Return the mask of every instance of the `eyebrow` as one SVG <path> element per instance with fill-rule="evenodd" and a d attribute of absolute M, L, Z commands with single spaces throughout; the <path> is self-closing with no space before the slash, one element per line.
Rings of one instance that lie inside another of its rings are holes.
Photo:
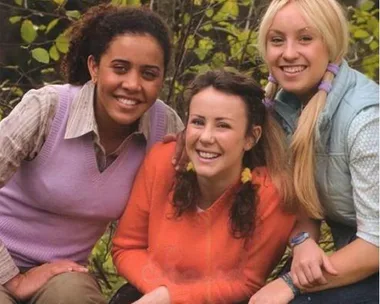
<path fill-rule="evenodd" d="M 217 121 L 226 120 L 230 121 L 234 121 L 235 120 L 227 117 L 216 117 L 215 120 Z M 205 119 L 205 117 L 201 115 L 195 114 L 191 114 L 190 117 L 195 116 L 195 117 Z"/>
<path fill-rule="evenodd" d="M 309 32 L 315 32 L 317 31 L 313 28 L 309 26 L 302 28 L 298 30 L 297 29 L 297 33 L 306 32 L 304 31 Z M 283 34 L 284 33 L 280 30 L 276 29 L 269 29 L 268 33 L 270 32 L 274 32 L 279 34 Z"/>
<path fill-rule="evenodd" d="M 116 58 L 118 59 L 114 59 L 110 62 L 113 63 L 131 64 L 130 63 L 130 61 L 124 59 L 120 59 Z M 146 65 L 142 65 L 143 67 L 148 68 L 156 69 L 160 71 L 161 70 L 159 66 L 154 65 L 150 65 L 148 64 Z"/>

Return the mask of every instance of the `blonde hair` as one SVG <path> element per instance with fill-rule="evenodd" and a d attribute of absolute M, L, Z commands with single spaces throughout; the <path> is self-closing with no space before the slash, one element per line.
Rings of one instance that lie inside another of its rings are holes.
<path fill-rule="evenodd" d="M 316 127 L 318 118 L 326 103 L 327 93 L 322 90 L 318 90 L 316 94 L 310 99 L 299 117 L 298 124 L 291 142 L 293 173 L 295 191 L 300 204 L 305 210 L 310 217 L 318 219 L 323 218 L 323 210 L 318 193 L 315 176 L 315 143 L 319 135 Z M 341 63 L 348 50 L 349 39 L 348 24 L 343 9 L 336 0 L 273 0 L 270 4 L 260 24 L 258 38 L 258 47 L 264 59 L 267 49 L 267 35 L 276 13 L 289 3 L 295 3 L 308 22 L 319 31 L 328 50 L 329 56 L 329 62 L 337 64 Z M 279 88 L 278 84 L 269 82 L 265 89 L 266 97 L 273 100 Z M 334 74 L 328 71 L 326 71 L 321 80 L 331 82 L 334 78 Z"/>

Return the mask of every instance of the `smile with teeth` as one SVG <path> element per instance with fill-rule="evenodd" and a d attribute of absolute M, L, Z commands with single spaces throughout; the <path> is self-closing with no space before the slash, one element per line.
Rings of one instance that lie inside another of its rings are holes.
<path fill-rule="evenodd" d="M 284 66 L 280 68 L 282 69 L 282 70 L 287 73 L 297 73 L 301 72 L 307 68 L 304 66 Z"/>
<path fill-rule="evenodd" d="M 210 152 L 206 152 L 197 150 L 198 154 L 201 158 L 208 159 L 212 159 L 216 158 L 220 156 L 221 155 L 216 153 Z"/>
<path fill-rule="evenodd" d="M 138 104 L 139 103 L 135 100 L 127 99 L 128 98 L 117 97 L 117 100 L 124 105 L 128 105 L 133 106 Z"/>

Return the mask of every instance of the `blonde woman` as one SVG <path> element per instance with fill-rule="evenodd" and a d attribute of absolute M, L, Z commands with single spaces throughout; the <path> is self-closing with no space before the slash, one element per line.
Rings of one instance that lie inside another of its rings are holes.
<path fill-rule="evenodd" d="M 379 260 L 378 212 L 379 208 L 378 111 L 378 85 L 348 66 L 344 58 L 348 48 L 348 37 L 347 22 L 342 9 L 335 0 L 273 0 L 263 18 L 259 32 L 259 42 L 262 53 L 271 73 L 266 91 L 266 104 L 272 105 L 284 128 L 289 134 L 293 156 L 295 190 L 305 215 L 300 216 L 288 242 L 294 254 L 290 272 L 266 286 L 251 298 L 250 303 L 349 303 L 379 303 L 379 283 L 378 278 Z M 331 228 L 337 251 L 328 257 L 318 246 L 321 219 L 326 219 Z"/>

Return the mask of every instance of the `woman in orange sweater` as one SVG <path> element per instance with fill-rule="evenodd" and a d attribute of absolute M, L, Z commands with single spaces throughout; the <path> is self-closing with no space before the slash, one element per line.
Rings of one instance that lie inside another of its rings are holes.
<path fill-rule="evenodd" d="M 171 162 L 175 149 L 175 143 L 156 145 L 145 160 L 137 176 L 128 205 L 121 219 L 113 241 L 113 258 L 118 272 L 143 294 L 136 304 L 153 303 L 161 304 L 178 303 L 234 303 L 245 300 L 262 287 L 268 276 L 283 254 L 289 234 L 294 224 L 294 216 L 287 212 L 293 199 L 293 191 L 288 173 L 286 152 L 282 132 L 262 102 L 264 93 L 254 81 L 240 74 L 224 71 L 210 71 L 196 78 L 190 88 L 188 119 L 186 130 L 186 151 L 191 161 L 184 172 L 176 172 Z"/>

